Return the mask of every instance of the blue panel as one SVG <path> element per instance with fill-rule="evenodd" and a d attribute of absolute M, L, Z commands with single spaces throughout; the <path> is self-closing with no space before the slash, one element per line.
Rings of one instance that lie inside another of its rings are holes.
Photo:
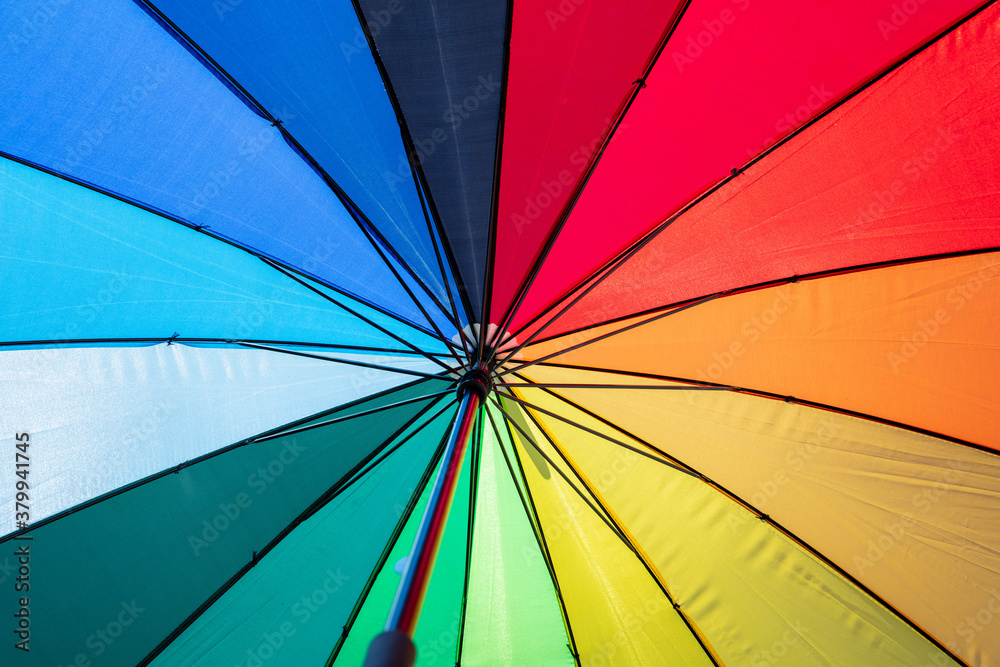
<path fill-rule="evenodd" d="M 424 320 L 379 258 L 343 206 L 319 175 L 282 138 L 280 132 L 252 110 L 142 9 L 128 1 L 52 3 L 51 12 L 24 37 L 24 23 L 38 7 L 34 4 L 0 0 L 0 35 L 16 37 L 5 46 L 0 89 L 8 92 L 0 98 L 0 149 L 150 205 L 213 230 L 389 308 L 415 322 Z"/>
<path fill-rule="evenodd" d="M 71 339 L 169 337 L 175 332 L 184 337 L 275 340 L 342 344 L 401 349 L 398 342 L 238 248 L 138 208 L 16 162 L 0 158 L 0 313 L 0 341 L 63 340 Z M 399 336 L 433 351 L 444 349 L 436 339 L 354 302 L 353 307 Z"/>
<path fill-rule="evenodd" d="M 432 286 L 442 303 L 447 302 L 431 239 L 404 152 L 398 123 L 350 0 L 318 1 L 192 2 L 188 0 L 160 0 L 153 4 L 223 68 L 282 124 L 349 195 L 426 285 Z"/>
<path fill-rule="evenodd" d="M 480 318 L 482 300 L 500 104 L 503 54 L 507 12 L 506 0 L 482 0 L 473 6 L 460 0 L 360 0 L 364 12 L 418 152 L 427 181 L 475 315 Z"/>

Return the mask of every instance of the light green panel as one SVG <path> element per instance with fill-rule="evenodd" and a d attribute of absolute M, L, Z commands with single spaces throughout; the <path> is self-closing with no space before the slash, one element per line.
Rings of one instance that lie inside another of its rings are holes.
<path fill-rule="evenodd" d="M 472 562 L 461 664 L 479 667 L 536 665 L 574 665 L 560 607 L 549 573 L 493 429 L 487 423 L 480 465 Z"/>

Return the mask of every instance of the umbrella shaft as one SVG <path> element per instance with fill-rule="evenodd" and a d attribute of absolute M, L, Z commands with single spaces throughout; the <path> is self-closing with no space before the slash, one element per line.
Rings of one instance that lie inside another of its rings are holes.
<path fill-rule="evenodd" d="M 475 417 L 481 402 L 480 396 L 475 391 L 466 391 L 461 400 L 458 417 L 453 427 L 444 455 L 444 460 L 436 478 L 401 582 L 386 627 L 386 631 L 400 631 L 412 637 L 423 602 L 456 488 Z"/>

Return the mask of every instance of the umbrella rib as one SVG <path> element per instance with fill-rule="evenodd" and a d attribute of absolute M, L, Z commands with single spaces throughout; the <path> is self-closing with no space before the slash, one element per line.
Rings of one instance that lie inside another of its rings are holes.
<path fill-rule="evenodd" d="M 499 95 L 499 103 L 494 160 L 494 169 L 492 183 L 492 194 L 487 237 L 487 252 L 484 270 L 481 316 L 481 324 L 478 334 L 478 342 L 476 364 L 482 363 L 485 359 L 485 352 L 487 344 L 487 331 L 490 320 L 492 301 L 493 275 L 495 264 L 497 233 L 499 210 L 500 185 L 502 173 L 502 160 L 511 50 L 513 11 L 514 1 L 507 2 Z"/>
<path fill-rule="evenodd" d="M 140 5 L 170 34 L 197 57 L 206 68 L 213 72 L 239 97 L 253 110 L 272 124 L 280 133 L 293 150 L 314 170 L 334 193 L 390 269 L 404 287 L 406 287 L 379 249 L 372 235 L 384 246 L 419 285 L 446 317 L 450 316 L 434 295 L 401 256 L 370 221 L 341 187 L 306 149 L 294 138 L 281 121 L 275 117 L 226 70 L 149 0 L 136 0 Z"/>
<path fill-rule="evenodd" d="M 422 355 L 449 371 L 454 370 L 440 360 L 428 354 L 412 343 L 388 330 L 339 301 L 324 293 L 276 265 L 265 259 L 264 261 L 271 264 L 274 268 L 342 309 L 416 352 Z M 452 344 L 447 339 L 439 339 L 453 352 Z M 456 358 L 461 366 L 461 361 Z"/>
<path fill-rule="evenodd" d="M 543 326 L 539 328 L 539 331 L 549 326 L 567 310 L 647 244 L 681 216 L 749 168 L 833 111 L 914 57 L 994 3 L 997 0 L 987 0 L 891 64 L 845 95 L 834 104 L 812 118 L 766 149 L 683 206 L 649 231 L 623 252 L 620 260 L 610 259 L 603 267 L 592 272 L 591 276 L 605 272 L 570 304 Z M 561 296 L 510 335 L 516 336 L 551 311 L 568 298 L 578 289 L 582 282 L 572 286 Z"/>
<path fill-rule="evenodd" d="M 869 588 L 806 541 L 769 515 L 762 512 L 751 503 L 710 477 L 672 455 L 666 453 L 640 437 L 551 390 L 544 390 L 568 405 L 594 418 L 630 438 L 661 454 L 667 461 L 651 457 L 655 461 L 674 469 L 681 467 L 709 486 L 744 508 L 804 549 L 871 598 L 961 665 L 969 666 L 949 649 L 889 602 Z"/>
<path fill-rule="evenodd" d="M 528 435 L 506 410 L 494 398 L 494 403 L 503 414 L 508 423 L 514 426 L 522 436 L 545 460 L 565 481 L 579 496 L 588 506 L 622 541 L 629 549 L 634 549 L 627 541 L 625 537 L 611 522 L 608 517 L 604 516 L 585 494 L 579 489 L 565 472 L 541 449 L 530 435 Z"/>
<path fill-rule="evenodd" d="M 271 351 L 296 356 L 373 369 L 430 379 L 450 379 L 446 376 L 453 369 L 448 369 L 442 373 L 434 374 L 408 369 L 395 368 L 388 366 L 355 360 L 339 358 L 274 347 L 243 342 L 236 343 L 243 347 Z"/>
<path fill-rule="evenodd" d="M 503 439 L 493 417 L 492 411 L 487 408 L 487 414 L 497 439 L 497 444 L 503 456 L 513 484 L 516 490 L 551 579 L 560 607 L 567 633 L 570 642 L 569 647 L 576 663 L 579 667 L 580 659 L 568 611 L 552 558 L 529 486 L 517 451 L 513 444 L 513 436 L 508 425 L 506 426 L 509 444 L 521 477 L 519 481 L 506 450 Z M 521 489 L 522 483 L 524 490 L 523 495 Z"/>
<path fill-rule="evenodd" d="M 460 288 L 464 285 L 451 248 L 440 222 L 440 218 L 414 143 L 399 101 L 372 34 L 359 0 L 351 0 L 360 25 L 398 123 L 405 154 L 422 206 L 426 205 L 429 210 L 424 212 L 429 227 L 432 223 L 438 231 L 438 235 L 430 234 L 437 253 L 436 239 L 439 235 L 441 246 L 447 259 L 469 322 L 474 322 L 473 312 L 466 296 L 467 291 Z M 442 266 L 442 275 L 448 296 L 455 313 L 455 326 L 461 332 L 461 327 L 449 281 L 443 274 Z"/>
<path fill-rule="evenodd" d="M 663 461 L 651 453 L 632 446 L 622 441 L 587 427 L 573 420 L 543 408 L 518 396 L 505 393 L 500 394 L 505 397 L 533 410 L 559 420 L 576 428 L 645 457 L 663 464 Z M 684 467 L 671 464 L 669 465 L 679 472 L 692 476 L 698 477 L 698 474 Z M 552 394 L 558 397 L 554 392 L 548 391 Z M 660 454 L 656 448 L 652 450 Z"/>
<path fill-rule="evenodd" d="M 645 82 L 690 5 L 692 0 L 687 0 L 676 8 L 648 62 L 639 78 L 633 82 L 631 91 L 619 110 L 612 125 L 606 133 L 604 139 L 591 159 L 560 212 L 540 252 L 533 262 L 529 272 L 522 281 L 514 301 L 506 308 L 499 331 L 507 330 L 521 304 L 526 296 L 576 204 L 593 174 L 600 160 L 639 93 L 646 86 Z"/>
<path fill-rule="evenodd" d="M 234 345 L 243 343 L 324 348 L 346 351 L 375 352 L 390 355 L 399 355 L 422 356 L 421 353 L 409 350 L 325 343 L 313 343 L 298 341 L 290 341 L 259 339 L 237 339 L 170 336 L 162 337 L 110 338 L 64 339 L 13 341 L 1 341 L 0 347 L 19 347 L 36 346 L 124 344 L 193 343 L 214 343 Z M 426 352 L 435 356 L 446 357 L 446 353 Z"/>
<path fill-rule="evenodd" d="M 7 159 L 124 203 L 140 209 L 174 223 L 179 224 L 193 231 L 222 242 L 255 257 L 283 267 L 292 272 L 306 277 L 330 289 L 334 290 L 375 310 L 403 324 L 428 335 L 434 336 L 433 332 L 418 324 L 389 311 L 365 298 L 338 287 L 324 279 L 304 272 L 275 257 L 251 247 L 237 240 L 214 231 L 205 225 L 198 225 L 162 210 L 126 196 L 31 161 L 0 150 L 0 157 Z"/>
<path fill-rule="evenodd" d="M 397 402 L 376 407 L 369 410 L 351 414 L 325 421 L 313 423 L 267 435 L 254 438 L 248 444 L 263 442 L 335 424 L 355 418 L 374 414 L 402 406 L 423 401 L 428 399 L 441 397 L 454 394 L 454 390 L 450 388 L 443 391 L 407 399 Z"/>
<path fill-rule="evenodd" d="M 806 274 L 789 276 L 691 298 L 619 316 L 535 340 L 536 344 L 552 341 L 562 337 L 578 334 L 591 329 L 676 308 L 712 296 L 728 296 L 742 294 L 818 278 L 828 277 L 875 269 L 989 253 L 1000 251 L 1000 246 L 989 247 L 874 262 L 813 272 Z M 531 344 L 532 339 L 585 296 L 597 283 L 587 288 L 546 324 L 537 330 L 523 343 L 521 348 Z M 603 275 L 597 282 L 604 279 Z"/>
<path fill-rule="evenodd" d="M 713 651 L 694 623 L 681 608 L 681 606 L 670 593 L 662 575 L 646 553 L 637 546 L 637 542 L 613 511 L 609 508 L 599 492 L 595 489 L 588 478 L 582 474 L 543 425 L 539 421 L 530 410 L 525 410 L 529 416 L 553 448 L 607 516 L 613 531 L 616 532 L 640 562 L 684 623 L 713 664 L 718 667 L 720 663 Z"/>
<path fill-rule="evenodd" d="M 289 423 L 239 441 L 190 460 L 177 464 L 141 479 L 135 481 L 42 519 L 25 528 L 0 536 L 0 545 L 18 536 L 27 534 L 43 526 L 66 517 L 91 506 L 169 475 L 178 473 L 184 469 L 224 454 L 230 451 L 249 445 L 258 440 L 283 431 L 292 429 L 316 419 L 356 407 L 361 404 L 406 389 L 414 387 L 429 380 L 421 379 L 370 395 Z M 434 393 L 423 396 L 424 400 L 438 394 Z"/>
<path fill-rule="evenodd" d="M 476 505 L 478 494 L 483 428 L 482 412 L 486 410 L 481 408 L 478 417 L 471 449 L 470 490 L 467 529 L 466 559 L 458 636 L 457 640 L 455 665 L 460 665 L 461 661 L 465 628 L 469 586 L 471 575 L 474 540 L 474 529 L 476 513 Z"/>
<path fill-rule="evenodd" d="M 495 383 L 493 387 L 516 388 L 530 387 L 537 388 L 574 388 L 597 389 L 636 389 L 659 390 L 702 391 L 726 391 L 728 387 L 709 387 L 689 386 L 655 385 L 611 384 L 556 383 L 550 384 L 533 382 L 527 380 L 523 382 L 507 382 Z"/>
<path fill-rule="evenodd" d="M 296 528 L 365 476 L 355 474 L 377 457 L 395 440 L 415 423 L 441 399 L 438 399 L 419 411 L 349 471 L 344 475 L 286 526 L 260 550 L 254 552 L 250 560 L 225 582 L 155 647 L 136 667 L 143 667 L 149 664 L 207 610 L 230 589 L 266 555 Z M 400 442 L 366 470 L 365 475 L 383 461 L 428 424 L 429 420 L 404 437 Z"/>
<path fill-rule="evenodd" d="M 387 562 L 429 481 L 445 449 L 448 433 L 445 432 L 438 446 L 433 453 L 427 466 L 408 502 L 389 539 L 366 582 L 343 628 L 342 632 L 324 666 L 331 667 L 336 660 L 378 577 Z M 451 401 L 419 428 L 424 428 L 435 420 L 448 409 L 457 403 L 457 399 Z"/>
<path fill-rule="evenodd" d="M 874 422 L 935 438 L 996 456 L 1000 456 L 1000 451 L 984 445 L 927 429 L 861 412 L 797 397 L 790 396 L 734 385 L 728 385 L 673 376 L 660 375 L 617 369 L 545 362 L 540 364 L 547 367 L 586 371 L 652 379 L 689 384 L 688 390 L 707 389 L 721 390 L 761 397 L 828 411 Z M 625 385 L 621 388 L 647 388 L 637 385 Z M 531 385 L 542 387 L 546 385 Z"/>
<path fill-rule="evenodd" d="M 499 378 L 510 373 L 519 371 L 523 369 L 605 339 L 680 312 L 718 298 L 723 295 L 719 294 L 706 297 L 669 311 L 659 313 L 651 317 L 597 337 L 566 348 L 525 363 L 501 371 L 496 375 Z M 503 362 L 510 358 L 511 354 Z"/>

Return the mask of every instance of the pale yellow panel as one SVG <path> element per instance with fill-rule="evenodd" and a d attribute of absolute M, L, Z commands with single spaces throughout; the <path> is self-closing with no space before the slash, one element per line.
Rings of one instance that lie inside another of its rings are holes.
<path fill-rule="evenodd" d="M 568 485 L 559 474 L 528 456 L 529 445 L 515 429 L 516 446 L 540 520 L 560 586 L 582 665 L 621 665 L 710 666 L 711 662 L 651 576 L 636 557 Z M 556 455 L 533 426 L 521 417 L 519 421 L 553 460 Z M 508 411 L 518 409 L 508 404 Z"/>
<path fill-rule="evenodd" d="M 939 649 L 884 606 L 785 535 L 701 479 L 541 413 L 536 414 L 557 443 L 652 560 L 669 589 L 726 665 L 773 664 L 774 657 L 789 665 L 923 665 L 928 659 L 953 664 Z M 693 439 L 692 448 L 716 427 L 707 419 L 694 428 L 686 428 L 673 412 L 646 412 L 657 442 Z M 590 429 L 620 438 L 615 431 L 538 389 L 518 389 L 525 399 L 569 418 Z M 734 431 L 731 445 L 744 451 L 729 463 L 735 469 L 753 458 L 756 442 Z M 744 412 L 737 418 L 745 425 L 778 420 L 775 414 Z M 622 401 L 644 390 L 581 390 L 606 395 L 623 394 Z M 687 409 L 685 394 L 662 391 L 653 394 L 663 400 L 680 400 Z M 697 393 L 697 397 L 725 398 L 729 393 Z"/>

